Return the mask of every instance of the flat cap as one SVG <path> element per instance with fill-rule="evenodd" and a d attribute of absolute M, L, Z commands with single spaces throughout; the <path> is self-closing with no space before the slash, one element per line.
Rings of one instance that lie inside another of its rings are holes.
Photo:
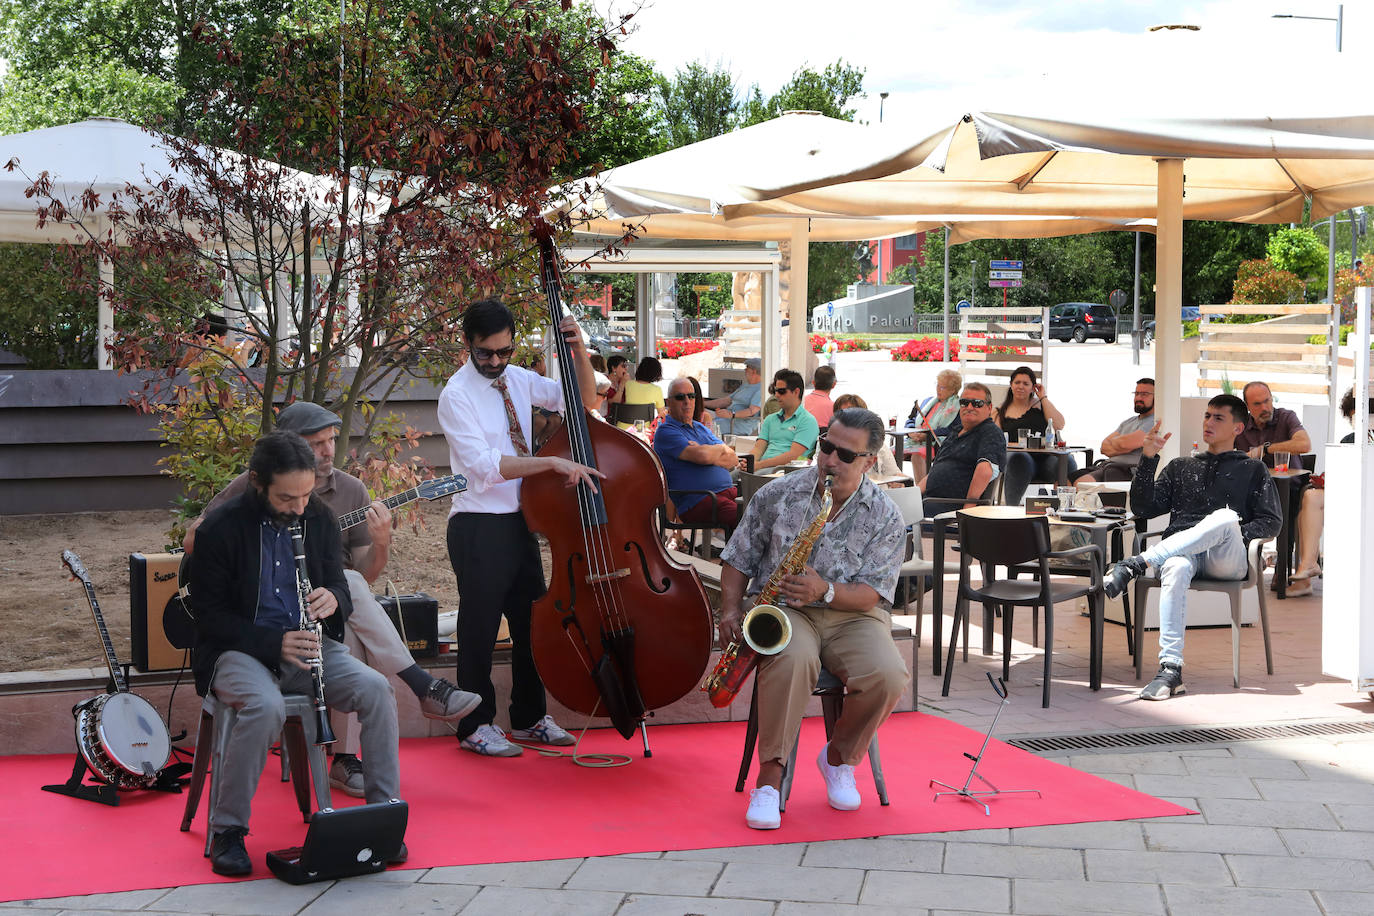
<path fill-rule="evenodd" d="M 751 369 L 755 371 L 761 371 L 762 362 L 760 358 L 748 358 L 745 362 L 745 366 L 747 369 Z"/>
<path fill-rule="evenodd" d="M 330 427 L 342 427 L 342 420 L 338 415 L 320 405 L 307 401 L 298 400 L 281 410 L 276 421 L 276 428 L 294 431 L 303 436 L 310 435 Z"/>

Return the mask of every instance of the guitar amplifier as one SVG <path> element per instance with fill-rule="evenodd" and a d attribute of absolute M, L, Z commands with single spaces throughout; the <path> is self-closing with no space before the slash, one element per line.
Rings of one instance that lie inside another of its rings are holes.
<path fill-rule="evenodd" d="M 177 670 L 183 666 L 184 652 L 174 647 L 167 639 L 162 628 L 163 609 L 178 587 L 178 571 L 182 555 L 165 553 L 146 554 L 134 553 L 129 555 L 129 573 L 131 648 L 131 659 L 134 667 L 143 672 Z"/>
<path fill-rule="evenodd" d="M 402 595 L 380 595 L 374 596 L 397 630 L 413 658 L 431 658 L 439 655 L 438 640 L 438 601 L 424 593 Z"/>

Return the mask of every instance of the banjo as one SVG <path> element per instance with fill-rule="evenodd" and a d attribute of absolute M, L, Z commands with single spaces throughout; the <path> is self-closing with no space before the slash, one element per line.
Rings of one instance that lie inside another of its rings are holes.
<path fill-rule="evenodd" d="M 163 627 L 170 643 L 178 649 L 189 649 L 195 646 L 195 620 L 191 602 L 189 585 L 191 554 L 187 553 L 182 556 L 178 571 L 178 589 L 167 601 L 163 614 Z M 422 481 L 417 486 L 381 500 L 390 511 L 420 499 L 431 501 L 467 490 L 467 478 L 459 473 Z M 339 516 L 340 530 L 346 530 L 364 523 L 369 505 Z"/>
<path fill-rule="evenodd" d="M 171 743 L 165 724 L 153 706 L 142 698 L 130 692 L 119 665 L 89 576 L 77 554 L 70 550 L 63 550 L 63 563 L 83 584 L 103 644 L 107 665 L 117 690 L 90 699 L 74 707 L 76 741 L 80 754 L 95 775 L 118 789 L 144 788 L 153 784 L 170 757 Z"/>

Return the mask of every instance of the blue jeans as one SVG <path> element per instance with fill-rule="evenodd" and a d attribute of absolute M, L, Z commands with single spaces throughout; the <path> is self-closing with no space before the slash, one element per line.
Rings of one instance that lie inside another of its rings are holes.
<path fill-rule="evenodd" d="M 1159 569 L 1161 577 L 1159 659 L 1182 666 L 1186 607 L 1186 593 L 1195 574 L 1215 579 L 1244 579 L 1247 574 L 1246 545 L 1239 526 L 1239 516 L 1232 509 L 1224 508 L 1213 512 L 1192 527 L 1164 539 L 1141 555 L 1146 562 Z"/>

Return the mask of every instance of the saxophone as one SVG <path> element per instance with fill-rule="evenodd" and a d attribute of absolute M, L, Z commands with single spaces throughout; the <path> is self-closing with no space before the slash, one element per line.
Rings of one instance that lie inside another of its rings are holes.
<path fill-rule="evenodd" d="M 827 476 L 824 483 L 821 508 L 811 522 L 797 537 L 756 598 L 740 625 L 744 644 L 732 640 L 724 650 L 717 664 L 700 689 L 708 693 L 712 705 L 718 708 L 726 707 L 734 700 L 747 676 L 759 661 L 759 656 L 776 654 L 786 647 L 791 637 L 791 624 L 784 611 L 775 605 L 783 577 L 803 571 L 832 509 L 831 479 Z"/>

